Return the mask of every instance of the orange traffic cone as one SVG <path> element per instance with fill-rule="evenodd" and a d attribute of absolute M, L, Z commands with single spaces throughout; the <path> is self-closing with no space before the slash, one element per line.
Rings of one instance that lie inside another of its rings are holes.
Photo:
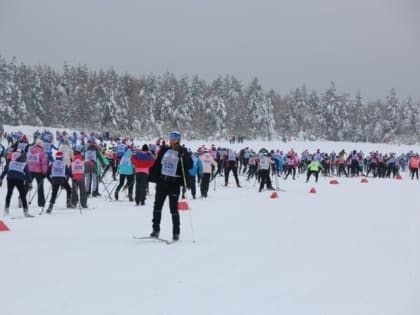
<path fill-rule="evenodd" d="M 178 202 L 178 210 L 183 211 L 189 210 L 189 206 L 187 202 L 188 201 L 182 200 Z"/>
<path fill-rule="evenodd" d="M 0 232 L 6 231 L 10 231 L 10 230 L 6 224 L 2 221 L 0 219 Z"/>
<path fill-rule="evenodd" d="M 366 178 L 362 178 L 361 181 L 361 183 L 368 183 L 368 180 Z"/>
<path fill-rule="evenodd" d="M 329 183 L 332 184 L 339 184 L 339 182 L 335 179 L 332 180 L 331 179 Z"/>
<path fill-rule="evenodd" d="M 279 197 L 277 193 L 278 192 L 273 192 L 270 197 L 272 199 L 278 198 Z"/>
<path fill-rule="evenodd" d="M 312 187 L 309 192 L 310 193 L 314 194 L 318 192 L 316 190 L 315 187 Z"/>

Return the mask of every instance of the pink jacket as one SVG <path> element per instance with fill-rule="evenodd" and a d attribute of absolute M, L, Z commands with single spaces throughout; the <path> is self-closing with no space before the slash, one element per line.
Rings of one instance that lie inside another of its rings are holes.
<path fill-rule="evenodd" d="M 31 173 L 37 173 L 46 174 L 48 169 L 48 159 L 46 154 L 44 150 L 41 146 L 35 145 L 29 148 L 27 155 L 27 161 L 28 167 Z"/>

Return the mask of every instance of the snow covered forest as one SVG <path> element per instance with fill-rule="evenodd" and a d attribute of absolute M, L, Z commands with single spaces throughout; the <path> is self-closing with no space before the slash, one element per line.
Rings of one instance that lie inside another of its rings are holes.
<path fill-rule="evenodd" d="M 9 61 L 0 56 L 0 123 L 12 125 L 28 125 L 76 128 L 84 130 L 107 131 L 146 137 L 158 137 L 174 129 L 181 131 L 188 139 L 225 139 L 240 135 L 248 139 L 262 139 L 271 140 L 293 138 L 314 140 L 319 139 L 338 141 L 368 142 L 392 142 L 415 143 L 420 129 L 420 103 L 410 98 L 400 100 L 394 88 L 385 99 L 366 102 L 361 95 L 338 94 L 333 81 L 324 91 L 308 91 L 305 85 L 283 95 L 273 90 L 265 91 L 256 77 L 247 85 L 233 76 L 219 77 L 211 82 L 206 82 L 197 76 L 177 78 L 173 73 L 165 73 L 160 76 L 152 74 L 137 77 L 130 74 L 119 75 L 113 70 L 91 71 L 86 65 L 72 66 L 64 64 L 61 74 L 47 65 L 30 66 L 18 63 L 14 59 Z"/>

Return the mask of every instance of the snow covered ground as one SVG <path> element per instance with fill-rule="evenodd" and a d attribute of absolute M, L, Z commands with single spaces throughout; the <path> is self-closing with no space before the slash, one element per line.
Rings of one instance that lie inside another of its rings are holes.
<path fill-rule="evenodd" d="M 308 184 L 302 175 L 295 180 L 279 180 L 280 191 L 275 199 L 270 198 L 271 192 L 266 191 L 259 193 L 254 181 L 246 182 L 244 177 L 239 178 L 244 188 L 236 188 L 232 177 L 228 187 L 222 187 L 222 176 L 212 185 L 207 199 L 187 200 L 191 210 L 181 212 L 181 241 L 171 245 L 152 240 L 134 240 L 133 235 L 147 236 L 151 231 L 154 184 L 144 207 L 136 207 L 120 192 L 120 201 L 110 201 L 102 184 L 102 197 L 88 199 L 90 210 L 65 209 L 64 192 L 60 195 L 53 214 L 38 216 L 40 210 L 33 201 L 29 211 L 36 215 L 35 219 L 22 219 L 22 210 L 17 207 L 17 191 L 12 197 L 11 218 L 0 218 L 10 228 L 10 232 L 0 232 L 0 314 L 4 315 L 145 314 L 216 314 L 369 315 L 418 315 L 420 310 L 420 209 L 416 198 L 420 188 L 419 180 L 410 180 L 404 172 L 402 180 L 368 178 L 369 183 L 361 183 L 359 178 L 337 178 L 339 185 L 330 185 L 331 178 L 322 177 L 316 185 L 312 178 Z M 238 148 L 249 146 L 257 150 L 264 146 L 269 149 L 322 150 L 361 149 L 367 152 L 374 150 L 401 153 L 411 149 L 417 151 L 418 147 L 322 142 L 308 143 L 249 142 L 230 146 Z M 170 210 L 166 201 L 161 226 L 161 237 L 171 238 Z M 6 188 L 4 184 L 0 189 L 0 211 L 4 206 Z M 186 144 L 194 148 L 203 143 L 195 142 Z M 308 193 L 313 186 L 318 193 Z"/>

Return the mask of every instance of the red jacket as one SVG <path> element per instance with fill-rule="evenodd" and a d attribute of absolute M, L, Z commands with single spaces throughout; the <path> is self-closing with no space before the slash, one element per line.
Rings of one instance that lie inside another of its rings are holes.
<path fill-rule="evenodd" d="M 82 180 L 84 177 L 84 159 L 82 155 L 80 154 L 75 154 L 74 157 L 74 159 L 71 164 L 72 174 L 72 178 L 75 180 Z"/>
<path fill-rule="evenodd" d="M 409 167 L 412 169 L 418 169 L 420 164 L 420 158 L 416 156 L 414 156 L 410 158 L 409 163 Z"/>
<path fill-rule="evenodd" d="M 135 173 L 142 173 L 149 174 L 149 168 L 153 165 L 155 160 L 151 152 L 145 151 L 138 151 L 130 157 L 135 169 Z"/>

